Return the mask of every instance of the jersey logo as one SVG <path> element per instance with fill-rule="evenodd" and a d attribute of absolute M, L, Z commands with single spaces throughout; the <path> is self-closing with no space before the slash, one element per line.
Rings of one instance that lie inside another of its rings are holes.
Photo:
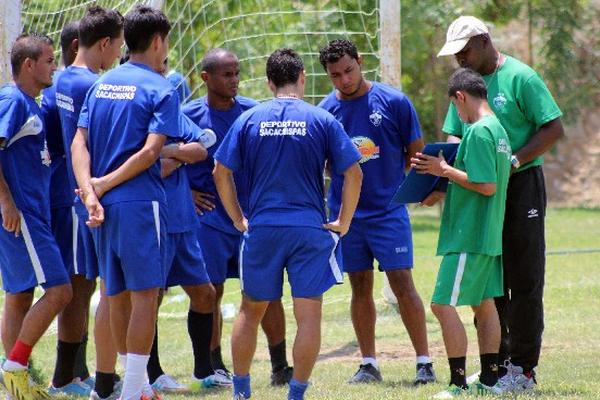
<path fill-rule="evenodd" d="M 494 106 L 498 109 L 502 109 L 505 105 L 507 102 L 507 100 L 504 94 L 500 92 L 494 97 L 493 102 Z"/>
<path fill-rule="evenodd" d="M 509 159 L 510 159 L 511 154 L 512 150 L 509 144 L 506 139 L 502 138 L 501 137 L 498 141 L 497 152 L 506 154 Z"/>
<path fill-rule="evenodd" d="M 371 115 L 369 117 L 370 122 L 376 127 L 380 125 L 383 118 L 382 114 L 378 111 L 373 111 Z"/>
<path fill-rule="evenodd" d="M 51 159 L 49 151 L 47 145 L 47 143 L 44 139 L 44 147 L 42 151 L 40 151 L 41 159 L 43 165 L 47 167 L 49 167 L 51 163 Z"/>
<path fill-rule="evenodd" d="M 380 148 L 369 137 L 363 136 L 358 136 L 350 138 L 359 151 L 361 155 L 361 159 L 359 161 L 361 164 L 370 160 L 377 159 L 379 158 Z"/>

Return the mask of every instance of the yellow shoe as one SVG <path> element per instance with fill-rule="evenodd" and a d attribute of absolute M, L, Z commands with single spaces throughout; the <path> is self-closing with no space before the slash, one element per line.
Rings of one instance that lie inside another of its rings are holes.
<path fill-rule="evenodd" d="M 4 384 L 9 392 L 12 396 L 13 400 L 39 400 L 34 395 L 33 391 L 29 383 L 29 374 L 27 370 L 9 371 L 3 371 L 2 372 L 4 380 Z"/>

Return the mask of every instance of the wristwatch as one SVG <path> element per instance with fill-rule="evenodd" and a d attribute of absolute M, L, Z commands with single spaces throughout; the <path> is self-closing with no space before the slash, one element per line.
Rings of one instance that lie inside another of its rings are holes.
<path fill-rule="evenodd" d="M 513 167 L 516 169 L 520 168 L 520 163 L 516 155 L 512 155 L 510 159 L 510 161 Z"/>

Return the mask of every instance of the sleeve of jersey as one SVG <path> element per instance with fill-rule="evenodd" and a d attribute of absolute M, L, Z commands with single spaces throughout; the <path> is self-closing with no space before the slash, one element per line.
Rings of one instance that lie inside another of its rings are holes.
<path fill-rule="evenodd" d="M 400 123 L 402 139 L 404 143 L 409 144 L 422 137 L 422 134 L 419 119 L 416 111 L 413 105 L 407 97 L 404 97 L 401 102 L 398 110 L 397 117 Z"/>
<path fill-rule="evenodd" d="M 17 133 L 24 122 L 24 107 L 20 101 L 16 101 L 14 98 L 2 97 L 0 100 L 0 138 L 5 139 L 6 142 Z"/>
<path fill-rule="evenodd" d="M 151 119 L 149 125 L 148 132 L 150 133 L 161 134 L 173 138 L 182 138 L 182 132 L 180 132 L 180 109 L 178 96 L 174 89 L 171 89 L 166 95 L 162 97 L 156 105 Z"/>
<path fill-rule="evenodd" d="M 479 131 L 472 131 L 466 141 L 466 148 L 464 161 L 469 183 L 497 183 L 496 158 L 496 147 L 489 133 L 486 128 L 475 128 Z"/>
<path fill-rule="evenodd" d="M 88 102 L 91 91 L 90 89 L 87 94 L 79 114 L 77 126 L 81 128 L 88 129 L 89 127 L 89 115 Z"/>
<path fill-rule="evenodd" d="M 187 115 L 181 112 L 179 117 L 180 121 L 181 138 L 185 143 L 196 142 L 200 141 L 201 135 L 200 137 L 201 130 Z"/>
<path fill-rule="evenodd" d="M 239 117 L 234 121 L 221 144 L 214 155 L 214 159 L 229 169 L 235 172 L 241 169 L 243 165 L 242 152 L 240 140 L 243 124 L 243 118 Z"/>
<path fill-rule="evenodd" d="M 464 124 L 462 122 L 454 105 L 450 103 L 448 110 L 442 129 L 443 132 L 449 135 L 453 135 L 458 137 L 462 137 L 463 135 Z"/>
<path fill-rule="evenodd" d="M 341 175 L 353 164 L 357 162 L 361 159 L 360 153 L 356 147 L 352 142 L 340 123 L 332 117 L 329 128 L 328 141 L 329 152 L 328 157 L 332 169 L 335 174 Z"/>
<path fill-rule="evenodd" d="M 521 94 L 519 97 L 519 105 L 529 120 L 535 122 L 538 129 L 543 125 L 561 116 L 562 113 L 547 87 L 538 74 L 534 74 L 531 78 L 528 79 L 522 87 Z"/>

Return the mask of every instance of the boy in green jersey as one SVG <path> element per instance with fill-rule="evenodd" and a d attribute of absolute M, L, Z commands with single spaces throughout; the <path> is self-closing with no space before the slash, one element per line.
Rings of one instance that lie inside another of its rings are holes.
<path fill-rule="evenodd" d="M 446 178 L 450 181 L 441 225 L 437 254 L 443 256 L 432 300 L 432 311 L 440 322 L 451 371 L 450 387 L 438 398 L 450 398 L 463 393 L 468 389 L 465 374 L 467 343 L 466 333 L 455 307 L 464 305 L 471 306 L 476 316 L 481 365 L 480 381 L 470 388 L 478 393 L 500 392 L 497 387 L 498 353 L 500 342 L 500 325 L 493 297 L 503 294 L 502 255 L 502 230 L 505 208 L 506 192 L 510 171 L 511 148 L 506 132 L 488 105 L 486 84 L 479 74 L 469 69 L 461 68 L 452 75 L 449 81 L 448 94 L 460 117 L 468 125 L 458 149 L 454 166 L 448 165 L 441 154 L 437 157 L 419 153 L 411 161 L 411 165 L 420 173 L 426 173 Z"/>

